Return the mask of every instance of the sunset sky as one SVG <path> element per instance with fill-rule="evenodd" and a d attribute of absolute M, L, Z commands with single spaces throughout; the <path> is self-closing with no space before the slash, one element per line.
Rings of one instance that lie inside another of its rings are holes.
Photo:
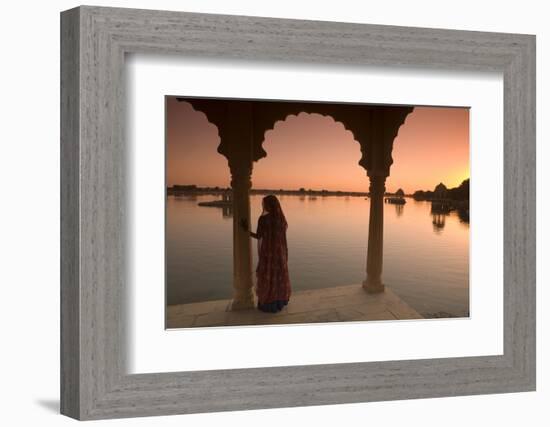
<path fill-rule="evenodd" d="M 353 135 L 332 118 L 314 114 L 301 113 L 297 116 L 290 115 L 284 122 L 277 122 L 274 128 L 266 133 L 263 147 L 268 156 L 254 163 L 252 179 L 254 188 L 283 189 L 297 189 L 301 187 L 317 190 L 368 191 L 369 183 L 366 172 L 358 163 L 361 156 L 359 143 L 355 141 Z M 420 189 L 424 190 L 433 189 L 440 181 L 450 188 L 458 185 L 469 176 L 469 110 L 465 108 L 416 107 L 402 126 L 394 143 L 392 156 L 394 160 L 386 184 L 387 191 L 394 192 L 400 187 L 408 194 Z M 188 103 L 169 98 L 167 104 L 167 185 L 182 184 L 229 187 L 230 176 L 227 160 L 217 152 L 219 140 L 216 126 L 208 122 L 204 114 L 196 111 Z"/>

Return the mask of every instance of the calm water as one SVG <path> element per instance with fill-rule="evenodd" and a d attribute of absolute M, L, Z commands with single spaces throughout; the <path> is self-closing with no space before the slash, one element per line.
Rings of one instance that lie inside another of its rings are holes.
<path fill-rule="evenodd" d="M 434 218 L 430 211 L 430 202 L 418 202 L 408 198 L 404 206 L 384 204 L 384 255 L 383 282 L 420 313 L 428 317 L 440 311 L 456 316 L 467 316 L 469 311 L 469 225 L 460 221 L 456 211 L 442 218 Z M 331 196 L 314 198 L 288 195 L 279 197 L 288 222 L 289 270 L 293 291 L 362 283 L 365 278 L 369 201 L 362 197 L 343 197 Z M 232 297 L 232 218 L 220 208 L 197 206 L 198 201 L 214 200 L 219 196 L 168 196 L 167 201 L 167 234 L 166 238 L 167 296 L 169 304 L 185 303 L 228 298 Z M 251 199 L 252 221 L 254 231 L 261 211 L 261 195 L 253 195 Z M 256 246 L 253 240 L 254 268 L 257 262 Z"/>

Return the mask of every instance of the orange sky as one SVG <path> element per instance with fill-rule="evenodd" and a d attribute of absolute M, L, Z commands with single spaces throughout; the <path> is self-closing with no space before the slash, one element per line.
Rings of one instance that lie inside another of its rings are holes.
<path fill-rule="evenodd" d="M 364 169 L 357 163 L 361 156 L 359 144 L 354 140 L 351 132 L 345 130 L 342 124 L 329 117 L 313 114 L 302 113 L 297 116 L 290 116 L 283 122 L 277 122 L 274 129 L 267 132 L 263 146 L 268 156 L 255 163 L 252 177 L 253 188 L 286 189 L 303 188 L 351 191 L 368 191 L 369 182 Z M 392 192 L 401 187 L 407 194 L 419 189 L 432 189 L 441 181 L 450 188 L 458 185 L 469 176 L 469 110 L 465 108 L 416 107 L 402 126 L 394 143 L 393 154 L 394 161 L 385 187 Z M 207 120 L 204 114 L 193 110 L 190 104 L 169 97 L 167 104 L 167 119 L 166 123 L 167 139 L 167 185 L 182 184 L 228 187 L 230 178 L 227 160 L 216 151 L 219 141 L 217 128 Z"/>

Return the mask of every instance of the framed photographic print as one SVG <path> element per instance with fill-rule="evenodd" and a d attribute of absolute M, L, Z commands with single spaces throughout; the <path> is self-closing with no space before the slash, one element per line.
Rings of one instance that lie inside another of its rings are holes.
<path fill-rule="evenodd" d="M 76 419 L 98 419 L 535 390 L 535 37 L 528 35 L 462 31 L 82 6 L 61 14 L 61 161 L 62 167 L 61 412 Z"/>
<path fill-rule="evenodd" d="M 202 98 L 166 97 L 166 274 L 167 328 L 408 319 L 443 317 L 469 317 L 469 109 L 464 107 L 389 106 L 385 105 Z M 382 274 L 384 246 L 387 273 Z M 422 161 L 430 162 L 430 168 L 419 167 Z M 383 234 L 384 220 L 391 233 Z M 395 293 L 384 283 L 392 283 Z"/>

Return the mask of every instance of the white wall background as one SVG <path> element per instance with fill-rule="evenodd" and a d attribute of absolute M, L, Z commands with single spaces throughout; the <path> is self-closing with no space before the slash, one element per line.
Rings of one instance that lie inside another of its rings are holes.
<path fill-rule="evenodd" d="M 2 195 L 0 213 L 0 317 L 1 333 L 0 419 L 3 425 L 14 426 L 24 425 L 63 426 L 75 422 L 58 414 L 59 400 L 59 11 L 76 6 L 79 2 L 58 0 L 47 2 L 7 2 L 3 4 L 1 30 L 2 50 L 0 105 L 0 179 Z M 476 30 L 528 33 L 537 35 L 538 207 L 538 316 L 538 392 L 370 403 L 119 420 L 103 422 L 119 426 L 171 425 L 206 426 L 238 424 L 244 426 L 261 424 L 265 426 L 311 424 L 319 426 L 348 425 L 468 426 L 472 423 L 483 425 L 515 426 L 519 425 L 544 426 L 550 424 L 550 373 L 547 360 L 550 342 L 548 331 L 550 294 L 544 284 L 549 282 L 550 274 L 542 266 L 550 254 L 548 244 L 549 227 L 543 221 L 548 215 L 550 193 L 544 184 L 550 177 L 546 163 L 550 160 L 548 144 L 549 126 L 544 121 L 550 114 L 547 77 L 550 73 L 550 29 L 544 2 L 532 0 L 514 1 L 470 1 L 450 2 L 417 0 L 366 2 L 339 0 L 335 2 L 281 0 L 266 2 L 249 0 L 127 1 L 94 1 L 98 5 L 233 14 Z"/>

